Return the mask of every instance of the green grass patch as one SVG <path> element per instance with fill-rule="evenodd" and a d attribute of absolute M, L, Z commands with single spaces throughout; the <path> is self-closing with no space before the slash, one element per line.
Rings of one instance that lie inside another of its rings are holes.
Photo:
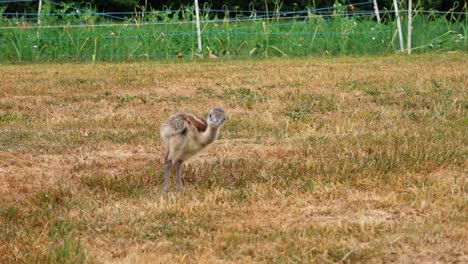
<path fill-rule="evenodd" d="M 121 61 L 163 60 L 181 58 L 192 60 L 197 58 L 197 37 L 193 11 L 188 8 L 180 11 L 181 17 L 178 12 L 170 14 L 154 10 L 154 15 L 145 16 L 144 20 L 136 13 L 124 23 L 117 23 L 90 14 L 71 17 L 64 13 L 60 19 L 56 16 L 48 16 L 48 12 L 54 13 L 66 12 L 48 7 L 43 13 L 43 28 L 20 19 L 1 20 L 0 26 L 4 26 L 0 38 L 0 61 L 36 61 L 40 62 L 53 61 Z M 220 57 L 234 58 L 297 57 L 316 55 L 324 56 L 333 55 L 359 55 L 392 54 L 399 49 L 398 39 L 395 35 L 396 23 L 390 15 L 385 15 L 383 23 L 377 24 L 372 17 L 367 17 L 356 15 L 351 16 L 341 11 L 329 17 L 314 15 L 278 19 L 276 15 L 269 18 L 233 20 L 225 19 L 212 19 L 217 16 L 208 10 L 203 10 L 202 23 L 203 32 L 202 39 L 204 46 L 202 53 L 207 57 L 213 53 Z M 413 19 L 413 53 L 419 53 L 436 51 L 467 50 L 467 17 L 462 15 L 446 18 L 444 14 L 416 13 Z M 406 29 L 406 19 L 403 19 L 403 28 Z"/>

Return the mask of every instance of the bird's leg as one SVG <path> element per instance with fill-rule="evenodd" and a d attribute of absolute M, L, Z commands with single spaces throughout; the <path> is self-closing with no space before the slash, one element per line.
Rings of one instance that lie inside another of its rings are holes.
<path fill-rule="evenodd" d="M 183 187 L 182 178 L 182 165 L 183 161 L 181 160 L 177 160 L 175 164 L 176 166 L 177 184 L 177 189 L 180 193 L 181 192 Z"/>
<path fill-rule="evenodd" d="M 163 190 L 164 192 L 168 192 L 169 190 L 170 178 L 170 174 L 172 166 L 172 161 L 170 160 L 166 160 L 165 163 L 165 171 L 164 186 Z"/>

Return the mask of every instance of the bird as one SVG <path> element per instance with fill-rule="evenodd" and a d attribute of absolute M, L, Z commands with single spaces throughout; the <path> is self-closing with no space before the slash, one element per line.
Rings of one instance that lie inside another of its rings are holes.
<path fill-rule="evenodd" d="M 209 112 L 208 118 L 204 119 L 194 114 L 188 113 L 176 113 L 169 117 L 169 119 L 162 124 L 160 128 L 160 134 L 165 146 L 165 151 L 164 164 L 165 174 L 163 192 L 168 192 L 170 183 L 170 175 L 173 164 L 175 164 L 177 181 L 177 189 L 180 193 L 183 189 L 182 176 L 182 164 L 189 159 L 213 143 L 218 137 L 220 127 L 224 124 L 226 117 L 225 110 L 219 107 L 214 107 Z"/>

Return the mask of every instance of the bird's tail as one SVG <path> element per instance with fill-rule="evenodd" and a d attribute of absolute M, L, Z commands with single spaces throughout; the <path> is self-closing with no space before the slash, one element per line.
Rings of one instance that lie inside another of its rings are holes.
<path fill-rule="evenodd" d="M 172 137 L 176 135 L 184 135 L 187 130 L 187 123 L 182 120 L 174 119 L 169 122 L 162 125 L 160 129 L 160 135 L 163 140 L 167 141 Z"/>

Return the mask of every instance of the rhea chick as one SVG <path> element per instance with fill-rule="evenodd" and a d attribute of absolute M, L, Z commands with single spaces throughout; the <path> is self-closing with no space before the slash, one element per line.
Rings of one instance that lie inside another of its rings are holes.
<path fill-rule="evenodd" d="M 225 111 L 221 108 L 216 107 L 210 110 L 208 119 L 204 119 L 196 115 L 188 113 L 177 113 L 171 116 L 160 128 L 160 135 L 166 146 L 165 161 L 165 175 L 163 192 L 169 191 L 171 167 L 175 163 L 177 180 L 177 190 L 181 192 L 183 187 L 182 178 L 182 163 L 192 157 L 211 144 L 217 139 L 219 128 L 223 125 L 226 116 Z"/>

